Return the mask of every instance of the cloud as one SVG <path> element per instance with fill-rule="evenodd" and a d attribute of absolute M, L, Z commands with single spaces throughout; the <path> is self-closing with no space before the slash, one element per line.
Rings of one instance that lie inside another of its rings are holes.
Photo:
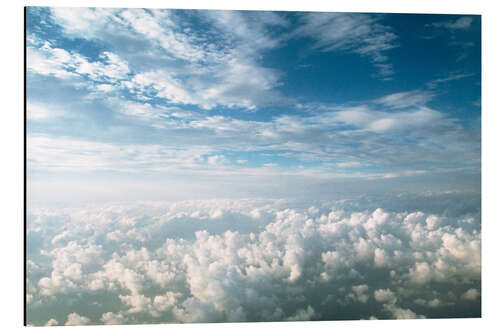
<path fill-rule="evenodd" d="M 126 78 L 130 71 L 128 64 L 117 55 L 107 51 L 102 52 L 99 56 L 100 61 L 91 61 L 81 54 L 74 52 L 69 52 L 61 48 L 53 47 L 51 43 L 47 41 L 42 41 L 35 38 L 29 38 L 27 45 L 27 66 L 28 72 L 42 75 L 53 76 L 63 80 L 81 78 L 93 81 L 116 83 L 118 81 Z"/>
<path fill-rule="evenodd" d="M 463 212 L 456 217 L 448 216 L 449 210 L 434 214 L 424 211 L 409 211 L 388 209 L 359 210 L 347 201 L 329 201 L 313 206 L 300 202 L 277 200 L 219 200 L 101 205 L 60 209 L 29 210 L 28 235 L 37 235 L 49 240 L 65 232 L 58 243 L 45 242 L 38 254 L 32 254 L 29 259 L 37 262 L 37 267 L 30 270 L 28 277 L 34 288 L 32 292 L 34 303 L 30 303 L 28 313 L 35 314 L 37 309 L 33 304 L 42 300 L 51 310 L 53 320 L 71 324 L 106 323 L 247 321 L 359 319 L 373 316 L 377 318 L 419 318 L 436 316 L 432 309 L 438 307 L 450 315 L 465 316 L 468 312 L 460 312 L 464 301 L 477 303 L 481 278 L 479 216 Z M 99 302 L 101 295 L 110 301 L 97 312 L 92 314 L 67 302 L 83 296 Z M 66 309 L 73 312 L 66 319 L 55 311 L 56 304 L 67 304 Z M 356 310 L 347 317 L 334 310 L 356 303 Z M 105 237 L 116 232 L 117 238 Z M 52 318 L 43 318 L 42 325 Z"/>
<path fill-rule="evenodd" d="M 436 126 L 442 126 L 447 127 L 452 125 L 452 120 L 443 118 L 443 114 L 427 107 L 420 107 L 410 111 L 396 112 L 372 111 L 368 109 L 360 108 L 347 108 L 336 113 L 332 114 L 333 118 L 339 122 L 359 128 L 367 131 L 379 133 L 402 131 L 400 130 L 427 129 Z M 396 108 L 405 107 L 401 104 L 411 101 L 402 102 L 398 101 L 399 97 L 391 98 L 382 102 L 389 104 L 389 103 L 396 104 Z"/>
<path fill-rule="evenodd" d="M 473 288 L 468 290 L 462 295 L 462 298 L 466 300 L 473 301 L 477 300 L 480 295 L 479 291 L 476 289 Z"/>
<path fill-rule="evenodd" d="M 313 308 L 310 306 L 308 306 L 307 309 L 304 309 L 298 310 L 296 314 L 290 317 L 286 318 L 287 321 L 308 321 L 314 318 L 315 313 Z"/>
<path fill-rule="evenodd" d="M 59 324 L 60 323 L 56 320 L 52 318 L 50 319 L 46 322 L 45 326 L 58 326 Z"/>
<path fill-rule="evenodd" d="M 74 139 L 65 137 L 61 138 L 42 136 L 28 137 L 28 154 L 30 158 L 29 167 L 36 170 L 54 170 L 80 172 L 86 172 L 102 170 L 109 170 L 134 172 L 147 169 L 152 170 L 159 168 L 162 164 L 181 166 L 188 169 L 200 167 L 204 155 L 210 153 L 213 149 L 206 147 L 191 147 L 185 150 L 174 147 L 155 145 L 118 145 L 109 143 Z M 115 163 L 119 161 L 123 163 L 119 168 Z"/>
<path fill-rule="evenodd" d="M 473 17 L 463 16 L 455 20 L 450 20 L 438 22 L 435 22 L 426 26 L 428 26 L 439 28 L 444 28 L 448 29 L 452 31 L 459 30 L 464 30 L 469 29 L 473 21 Z"/>
<path fill-rule="evenodd" d="M 364 284 L 363 285 L 359 285 L 355 286 L 352 287 L 352 291 L 354 292 L 354 295 L 352 294 L 356 300 L 362 303 L 366 303 L 368 301 L 369 297 L 366 293 L 369 289 L 368 285 Z"/>
<path fill-rule="evenodd" d="M 394 293 L 391 290 L 387 289 L 379 289 L 374 292 L 374 296 L 376 301 L 378 302 L 387 303 L 395 303 L 396 301 L 396 297 Z"/>
<path fill-rule="evenodd" d="M 388 78 L 393 74 L 392 65 L 386 61 L 389 59 L 382 53 L 399 46 L 395 41 L 399 38 L 389 27 L 379 23 L 382 17 L 368 14 L 334 13 L 307 13 L 301 17 L 303 24 L 296 29 L 293 34 L 298 37 L 307 37 L 315 40 L 314 47 L 325 52 L 338 51 L 343 51 L 357 54 L 369 57 L 379 70 L 379 75 L 384 78 Z"/>
<path fill-rule="evenodd" d="M 210 165 L 218 165 L 222 164 L 227 163 L 227 159 L 222 155 L 213 155 L 208 157 L 207 158 L 207 163 Z"/>
<path fill-rule="evenodd" d="M 61 79 L 65 79 L 77 77 L 76 74 L 66 69 L 66 65 L 59 60 L 71 60 L 71 56 L 64 50 L 60 49 L 52 50 L 48 43 L 45 48 L 40 50 L 36 50 L 28 45 L 27 48 L 27 68 L 28 72 L 32 72 L 44 75 L 52 75 Z"/>
<path fill-rule="evenodd" d="M 126 323 L 126 320 L 123 314 L 120 313 L 116 314 L 111 312 L 107 312 L 103 314 L 100 320 L 105 324 L 108 325 L 118 325 Z"/>
<path fill-rule="evenodd" d="M 422 319 L 427 317 L 422 315 L 418 315 L 410 309 L 404 309 L 397 305 L 398 300 L 396 295 L 391 290 L 387 289 L 379 289 L 374 292 L 374 297 L 377 302 L 384 303 L 383 306 L 384 310 L 390 313 L 394 319 Z"/>
<path fill-rule="evenodd" d="M 75 36 L 89 38 L 94 38 L 99 31 L 112 22 L 112 16 L 116 11 L 115 9 L 101 8 L 81 8 L 59 7 L 50 7 L 51 14 L 51 18 L 64 29 L 65 32 L 71 36 Z"/>
<path fill-rule="evenodd" d="M 451 73 L 451 74 L 445 77 L 435 79 L 427 83 L 427 87 L 431 88 L 429 89 L 434 89 L 439 85 L 447 82 L 459 80 L 463 78 L 469 77 L 474 75 L 475 74 L 459 73 Z"/>
<path fill-rule="evenodd" d="M 282 42 L 284 37 L 277 34 L 272 34 L 272 29 L 278 29 L 288 27 L 290 23 L 285 17 L 275 12 L 264 12 L 252 11 L 248 12 L 236 11 L 207 11 L 202 14 L 208 19 L 214 22 L 214 24 L 227 34 L 232 35 L 239 45 L 238 48 L 241 52 L 248 53 L 254 53 L 256 49 L 267 49 L 276 47 Z"/>
<path fill-rule="evenodd" d="M 381 104 L 388 107 L 396 109 L 401 109 L 418 106 L 423 106 L 433 98 L 433 94 L 429 92 L 425 91 L 420 91 L 412 91 L 396 93 L 384 96 L 375 100 L 375 103 Z"/>
<path fill-rule="evenodd" d="M 27 104 L 27 119 L 30 120 L 34 120 L 36 121 L 48 119 L 62 115 L 63 114 L 65 114 L 59 110 L 54 110 L 54 108 L 52 107 L 41 104 L 29 102 Z"/>
<path fill-rule="evenodd" d="M 83 316 L 78 315 L 80 314 L 74 313 L 70 313 L 65 324 L 67 326 L 74 326 L 87 325 L 91 322 L 90 321 L 87 317 Z"/>
<path fill-rule="evenodd" d="M 201 46 L 196 45 L 194 38 L 190 38 L 190 34 L 185 34 L 175 31 L 175 26 L 171 19 L 173 12 L 158 10 L 148 11 L 141 9 L 125 9 L 117 16 L 124 20 L 125 26 L 129 26 L 132 30 L 142 38 L 146 38 L 151 40 L 158 45 L 165 51 L 177 58 L 184 59 L 190 61 L 199 61 L 211 55 L 205 52 Z"/>
<path fill-rule="evenodd" d="M 177 107 L 166 107 L 153 103 L 122 100 L 117 98 L 109 98 L 106 105 L 119 118 L 133 117 L 138 126 L 151 126 L 151 134 L 167 144 L 121 144 L 68 137 L 33 135 L 28 138 L 29 167 L 34 170 L 82 172 L 94 172 L 102 170 L 111 170 L 123 172 L 162 172 L 207 175 L 271 175 L 270 170 L 239 162 L 247 159 L 242 153 L 254 152 L 261 161 L 260 165 L 275 165 L 282 175 L 299 176 L 378 178 L 391 178 L 423 175 L 437 172 L 436 165 L 456 161 L 460 167 L 478 160 L 477 156 L 477 137 L 462 128 L 457 120 L 423 105 L 431 98 L 432 94 L 416 91 L 386 95 L 373 103 L 347 107 L 343 106 L 329 106 L 317 107 L 309 113 L 300 115 L 279 115 L 267 121 L 245 120 L 230 116 L 206 115 L 195 112 L 184 112 Z M 351 168 L 361 171 L 361 166 L 380 164 L 393 166 L 389 171 L 344 174 Z M 283 157 L 293 162 L 291 166 L 281 161 L 269 160 L 264 155 L 276 150 L 275 156 Z M 316 164 L 305 170 L 295 167 L 305 162 Z M 224 163 L 214 163 L 213 156 L 225 156 Z M 58 105 L 50 107 L 63 115 L 66 111 Z M 410 168 L 407 163 L 421 161 L 420 167 Z M 136 136 L 134 127 L 129 133 Z M 446 142 L 446 148 L 437 142 Z M 402 143 L 406 149 L 401 150 Z"/>
<path fill-rule="evenodd" d="M 27 67 L 34 72 L 44 75 L 53 75 L 60 78 L 68 78 L 77 74 L 86 75 L 92 79 L 101 78 L 105 72 L 115 79 L 123 79 L 117 87 L 125 89 L 140 99 L 159 98 L 169 103 L 196 105 L 204 109 L 211 109 L 217 106 L 252 109 L 259 105 L 284 98 L 274 88 L 280 85 L 278 72 L 260 65 L 259 50 L 278 46 L 269 35 L 271 27 L 287 25 L 286 20 L 274 13 L 250 13 L 246 15 L 230 11 L 218 11 L 200 12 L 196 13 L 207 27 L 207 33 L 180 28 L 181 24 L 188 24 L 185 18 L 186 12 L 181 10 L 165 10 L 121 9 L 105 10 L 73 8 L 52 9 L 51 16 L 55 23 L 61 26 L 66 34 L 100 42 L 106 44 L 108 49 L 117 50 L 119 55 L 105 51 L 102 56 L 109 63 L 89 62 L 74 54 L 65 54 L 65 61 L 52 61 L 54 50 L 47 50 L 48 54 L 41 54 L 30 49 L 29 60 L 33 63 Z M 130 52 L 123 46 L 124 40 L 131 44 L 148 44 L 147 52 Z M 101 92 L 113 91 L 109 85 L 100 85 L 95 88 Z M 67 63 L 73 57 L 78 64 L 72 65 Z M 124 74 L 131 74 L 125 81 Z"/>

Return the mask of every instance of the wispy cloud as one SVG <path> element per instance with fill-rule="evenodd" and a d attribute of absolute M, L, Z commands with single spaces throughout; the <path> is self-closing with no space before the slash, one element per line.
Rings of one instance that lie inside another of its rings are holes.
<path fill-rule="evenodd" d="M 44 120 L 49 119 L 63 115 L 65 113 L 59 109 L 52 106 L 38 103 L 27 102 L 27 120 Z"/>
<path fill-rule="evenodd" d="M 273 89 L 280 85 L 278 72 L 259 64 L 259 49 L 276 47 L 278 40 L 271 37 L 267 27 L 288 25 L 286 20 L 273 13 L 252 13 L 251 18 L 238 12 L 226 11 L 210 11 L 202 16 L 208 23 L 212 24 L 211 38 L 194 30 L 180 29 L 179 22 L 183 22 L 182 13 L 165 10 L 144 10 L 140 9 L 99 11 L 92 9 L 87 9 L 82 13 L 83 17 L 88 17 L 89 23 L 78 16 L 79 8 L 67 8 L 60 10 L 56 9 L 52 11 L 52 17 L 71 36 L 78 35 L 85 38 L 100 39 L 109 43 L 124 43 L 108 36 L 108 31 L 120 31 L 120 35 L 134 43 L 148 42 L 152 46 L 149 52 L 141 55 L 153 63 L 157 59 L 163 59 L 165 65 L 136 72 L 133 77 L 121 85 L 144 99 L 147 90 L 150 97 L 164 98 L 168 103 L 197 105 L 205 109 L 221 106 L 252 109 L 261 104 L 265 104 L 284 98 Z M 90 75 L 96 74 L 98 63 L 91 62 L 74 65 L 67 63 L 69 60 L 54 64 L 55 70 L 46 69 L 52 64 L 50 60 L 45 64 L 29 67 L 38 73 L 47 75 L 70 76 L 73 72 Z M 94 19 L 107 26 L 101 31 L 97 27 L 90 35 L 88 26 Z M 137 58 L 137 54 L 124 54 L 129 59 Z M 100 90 L 111 90 L 110 86 L 99 86 Z M 39 58 L 37 54 L 29 57 L 33 62 Z M 49 54 L 43 59 L 49 59 L 53 56 L 53 49 Z M 139 66 L 144 68 L 144 58 Z M 112 54 L 103 54 L 104 58 Z M 116 70 L 125 70 L 124 66 Z M 106 68 L 107 73 L 113 69 Z M 122 48 L 117 44 L 115 48 Z"/>
<path fill-rule="evenodd" d="M 52 19 L 63 28 L 66 33 L 74 37 L 94 38 L 96 36 L 102 31 L 104 27 L 108 27 L 112 26 L 113 20 L 113 16 L 117 11 L 116 9 L 106 8 L 81 8 L 59 7 L 52 7 L 50 10 L 52 14 Z"/>
<path fill-rule="evenodd" d="M 379 69 L 379 73 L 382 78 L 389 78 L 393 73 L 392 66 L 384 52 L 392 49 L 398 47 L 397 41 L 398 37 L 391 28 L 380 23 L 381 17 L 367 14 L 323 13 L 309 13 L 302 17 L 303 21 L 303 25 L 299 26 L 292 35 L 311 38 L 315 41 L 314 47 L 325 52 L 334 51 L 343 51 L 357 54 L 369 57 L 372 61 Z"/>
<path fill-rule="evenodd" d="M 33 170 L 42 170 L 84 173 L 96 171 L 130 172 L 134 173 L 155 170 L 160 170 L 176 169 L 177 171 L 202 168 L 204 164 L 204 155 L 211 153 L 213 149 L 206 147 L 192 147 L 185 149 L 180 149 L 176 147 L 157 145 L 121 145 L 103 142 L 61 137 L 39 136 L 30 136 L 27 141 L 29 158 L 28 167 Z"/>
<path fill-rule="evenodd" d="M 416 90 L 412 91 L 401 92 L 390 94 L 382 97 L 375 100 L 375 103 L 381 104 L 388 107 L 396 109 L 402 109 L 410 107 L 420 106 L 424 106 L 428 102 L 434 97 L 433 93 L 426 91 Z"/>
<path fill-rule="evenodd" d="M 465 16 L 467 17 L 461 17 L 455 20 L 450 20 L 435 22 L 427 25 L 428 27 L 443 28 L 453 31 L 458 30 L 465 30 L 469 28 L 473 22 L 473 17 L 469 17 Z"/>
<path fill-rule="evenodd" d="M 448 76 L 435 79 L 426 84 L 429 89 L 434 89 L 439 85 L 447 82 L 454 81 L 469 77 L 474 76 L 474 74 L 468 73 L 451 73 Z"/>

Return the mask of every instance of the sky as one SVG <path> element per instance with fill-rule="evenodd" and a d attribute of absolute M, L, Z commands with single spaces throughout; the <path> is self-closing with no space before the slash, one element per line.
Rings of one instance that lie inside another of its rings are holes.
<path fill-rule="evenodd" d="M 223 322 L 452 318 L 481 317 L 481 16 L 467 15 L 228 11 L 30 7 L 26 8 L 27 97 L 26 323 L 35 326 Z"/>
<path fill-rule="evenodd" d="M 386 191 L 480 190 L 481 59 L 480 16 L 410 14 L 371 14 L 337 13 L 65 8 L 29 7 L 27 11 L 27 98 L 28 188 L 30 201 L 62 201 L 221 198 L 318 196 L 324 198 L 348 192 L 375 193 L 382 187 Z"/>

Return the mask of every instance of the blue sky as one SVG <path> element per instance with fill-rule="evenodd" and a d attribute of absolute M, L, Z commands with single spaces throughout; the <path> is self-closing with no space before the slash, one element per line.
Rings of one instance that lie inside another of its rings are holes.
<path fill-rule="evenodd" d="M 479 190 L 480 186 L 481 58 L 481 20 L 479 16 L 333 13 L 61 8 L 29 7 L 27 15 L 28 188 L 30 200 L 169 198 L 321 196 L 339 192 Z"/>

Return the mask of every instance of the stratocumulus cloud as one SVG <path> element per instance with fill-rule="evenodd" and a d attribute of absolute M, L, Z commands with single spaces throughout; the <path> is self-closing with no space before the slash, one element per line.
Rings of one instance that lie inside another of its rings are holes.
<path fill-rule="evenodd" d="M 475 315 L 480 311 L 480 217 L 476 209 L 447 208 L 407 211 L 391 207 L 359 210 L 355 201 L 318 202 L 312 205 L 290 200 L 220 200 L 162 203 L 156 202 L 128 205 L 119 204 L 59 209 L 35 209 L 29 213 L 28 248 L 28 266 L 29 320 L 35 324 L 58 325 L 188 322 L 314 320 L 388 318 L 419 318 Z M 444 194 L 429 198 L 446 201 L 451 196 Z M 50 317 L 49 313 L 57 313 L 57 318 Z M 90 301 L 93 307 L 83 306 Z"/>

